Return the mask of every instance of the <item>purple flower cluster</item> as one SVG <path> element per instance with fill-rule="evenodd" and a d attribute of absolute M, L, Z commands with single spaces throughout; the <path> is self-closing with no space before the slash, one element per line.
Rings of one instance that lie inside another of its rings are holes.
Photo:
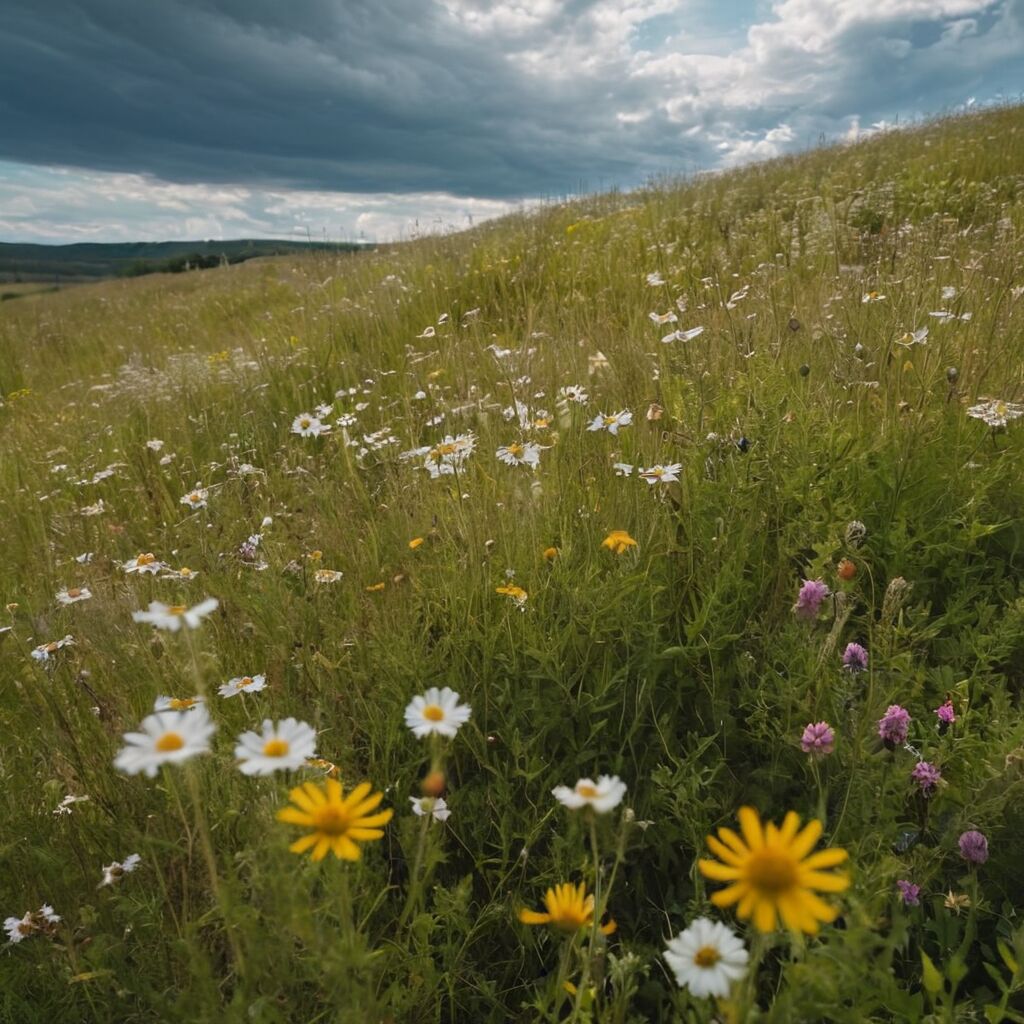
<path fill-rule="evenodd" d="M 920 904 L 920 894 L 921 890 L 919 886 L 907 880 L 897 880 L 896 884 L 903 902 L 904 906 L 916 906 Z"/>
<path fill-rule="evenodd" d="M 793 607 L 793 611 L 798 617 L 810 620 L 816 618 L 819 613 L 822 604 L 831 593 L 827 585 L 822 580 L 805 580 L 800 589 L 796 603 Z"/>
<path fill-rule="evenodd" d="M 911 776 L 919 786 L 924 796 L 930 796 L 942 780 L 941 771 L 935 766 L 925 761 L 920 761 L 911 772 Z"/>
<path fill-rule="evenodd" d="M 844 668 L 851 672 L 861 672 L 866 670 L 868 665 L 868 652 L 862 645 L 852 642 L 846 646 L 842 656 L 842 663 Z"/>
<path fill-rule="evenodd" d="M 804 752 L 814 757 L 822 757 L 834 752 L 835 736 L 833 729 L 825 721 L 821 722 L 808 724 L 804 729 L 801 739 L 801 747 Z"/>
<path fill-rule="evenodd" d="M 975 830 L 970 830 L 965 832 L 959 837 L 958 844 L 961 857 L 970 864 L 977 865 L 985 863 L 989 857 L 988 842 L 984 834 Z"/>
<path fill-rule="evenodd" d="M 890 750 L 906 742 L 908 736 L 911 717 L 908 711 L 899 705 L 890 705 L 878 724 L 878 734 Z"/>

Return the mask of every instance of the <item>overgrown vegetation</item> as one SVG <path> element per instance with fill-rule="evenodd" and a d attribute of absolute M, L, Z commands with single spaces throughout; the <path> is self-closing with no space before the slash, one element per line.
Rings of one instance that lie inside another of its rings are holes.
<path fill-rule="evenodd" d="M 1024 520 L 1024 418 L 994 428 L 967 412 L 985 399 L 1022 400 L 1024 112 L 1012 107 L 635 194 L 598 197 L 354 258 L 315 253 L 175 279 L 111 282 L 0 310 L 0 600 L 9 615 L 0 643 L 3 917 L 50 904 L 62 921 L 0 951 L 0 1018 L 12 1021 L 883 1021 L 1024 1020 L 1019 838 L 1024 827 Z M 823 821 L 826 844 L 848 850 L 851 888 L 830 898 L 842 915 L 811 938 L 780 929 L 765 935 L 708 899 L 720 887 L 697 870 L 709 833 L 734 823 L 743 804 L 780 823 L 788 810 Z M 310 723 L 346 789 L 369 779 L 395 815 L 356 863 L 291 854 L 296 829 L 274 819 L 297 780 L 322 778 L 327 765 L 254 779 L 238 772 L 232 752 L 238 733 L 290 715 Z M 217 727 L 211 752 L 149 778 L 117 772 L 112 759 L 160 696 L 202 696 Z M 705 914 L 742 934 L 759 966 L 720 1003 L 678 987 L 662 956 L 666 940 Z M 571 938 L 518 922 L 551 884 L 596 881 L 619 928 L 607 940 L 589 927 Z M 413 696 L 447 684 L 473 709 L 471 719 L 445 744 L 413 737 L 402 717 Z M 621 806 L 596 818 L 561 807 L 552 788 L 615 773 L 629 786 Z M 197 629 L 163 633 L 131 618 L 152 601 L 193 606 L 209 595 L 220 605 Z M 429 769 L 443 769 L 450 818 L 442 824 L 409 810 Z M 427 471 L 444 437 L 474 434 L 476 449 L 447 476 Z M 907 743 L 882 744 L 877 724 L 892 704 L 911 713 Z M 834 753 L 814 758 L 800 748 L 805 725 L 824 721 L 835 731 Z M 803 580 L 822 580 L 831 593 L 814 617 L 793 614 Z M 541 444 L 537 470 L 498 461 L 499 446 Z M 988 861 L 967 863 L 957 842 L 969 830 L 988 837 Z M 139 853 L 137 870 L 98 890 L 104 864 Z M 262 673 L 262 691 L 222 699 L 221 684 Z M 155 576 L 124 572 L 141 551 L 171 567 Z M 334 426 L 321 437 L 291 432 L 299 413 Z M 634 415 L 616 434 L 586 427 L 622 409 Z M 943 781 L 926 790 L 911 775 L 919 761 L 938 767 Z M 678 483 L 649 483 L 640 470 L 679 464 Z M 866 672 L 842 666 L 849 642 L 868 651 Z M 616 529 L 637 541 L 619 555 L 601 543 Z M 70 634 L 75 641 L 40 661 L 32 649 Z M 55 594 L 87 586 L 92 598 L 62 606 Z M 916 906 L 897 880 L 921 887 Z"/>

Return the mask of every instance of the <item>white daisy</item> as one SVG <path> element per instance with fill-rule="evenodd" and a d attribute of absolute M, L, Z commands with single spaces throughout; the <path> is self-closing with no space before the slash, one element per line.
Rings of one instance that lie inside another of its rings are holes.
<path fill-rule="evenodd" d="M 65 606 L 91 599 L 92 595 L 88 587 L 74 587 L 62 590 L 56 595 L 56 599 L 60 604 Z"/>
<path fill-rule="evenodd" d="M 741 939 L 724 924 L 702 917 L 695 920 L 690 926 L 668 942 L 664 957 L 681 987 L 688 987 L 691 993 L 698 998 L 727 996 L 732 983 L 745 975 L 748 961 L 748 952 Z"/>
<path fill-rule="evenodd" d="M 459 728 L 469 720 L 472 709 L 467 705 L 458 705 L 459 694 L 446 686 L 442 690 L 432 686 L 424 694 L 414 697 L 405 710 L 405 723 L 419 739 L 434 733 L 449 738 L 455 737 Z"/>
<path fill-rule="evenodd" d="M 198 509 L 207 507 L 208 491 L 200 487 L 191 491 L 180 498 L 179 503 L 187 506 L 193 509 Z"/>
<path fill-rule="evenodd" d="M 698 326 L 687 330 L 676 330 L 665 335 L 661 338 L 661 342 L 667 344 L 676 341 L 688 341 L 700 336 L 706 329 L 702 326 Z"/>
<path fill-rule="evenodd" d="M 674 323 L 678 322 L 678 316 L 674 311 L 670 310 L 662 315 L 652 311 L 648 315 L 650 320 L 657 325 L 663 325 L 667 323 Z"/>
<path fill-rule="evenodd" d="M 568 385 L 560 388 L 559 395 L 567 401 L 577 404 L 586 404 L 589 399 L 589 395 L 583 386 L 579 385 Z"/>
<path fill-rule="evenodd" d="M 219 687 L 219 694 L 225 698 L 244 693 L 258 692 L 265 688 L 266 684 L 265 676 L 261 674 L 252 676 L 235 677 Z"/>
<path fill-rule="evenodd" d="M 595 431 L 606 430 L 613 435 L 617 435 L 620 427 L 628 426 L 632 421 L 632 413 L 625 409 L 611 415 L 600 414 L 587 426 L 587 431 Z"/>
<path fill-rule="evenodd" d="M 133 872 L 141 861 L 140 855 L 134 853 L 127 856 L 124 862 L 114 862 L 102 868 L 103 876 L 98 888 L 112 885 L 120 881 L 124 875 Z"/>
<path fill-rule="evenodd" d="M 77 645 L 73 636 L 69 634 L 62 638 L 62 639 L 39 645 L 32 650 L 31 657 L 35 660 L 44 662 L 49 660 L 50 656 L 67 647 Z"/>
<path fill-rule="evenodd" d="M 885 300 L 886 296 L 875 291 L 870 291 L 862 295 L 862 303 L 866 304 L 878 302 Z"/>
<path fill-rule="evenodd" d="M 160 439 L 150 439 L 145 444 L 146 448 L 155 452 L 159 452 L 164 446 L 165 442 Z"/>
<path fill-rule="evenodd" d="M 262 721 L 262 733 L 247 731 L 239 735 L 235 750 L 235 757 L 239 762 L 239 770 L 245 775 L 267 775 L 281 769 L 292 770 L 303 767 L 308 758 L 316 757 L 316 734 L 311 726 L 290 716 L 276 725 L 269 719 Z"/>
<path fill-rule="evenodd" d="M 332 583 L 340 581 L 344 575 L 341 571 L 323 568 L 315 570 L 314 579 L 316 583 Z"/>
<path fill-rule="evenodd" d="M 323 423 L 318 417 L 308 413 L 301 413 L 292 421 L 291 432 L 302 437 L 317 437 L 330 431 L 330 425 Z"/>
<path fill-rule="evenodd" d="M 539 466 L 540 454 L 544 447 L 534 442 L 526 442 L 524 443 L 515 443 L 501 447 L 496 452 L 496 457 L 506 465 L 515 466 L 525 465 L 535 469 Z"/>
<path fill-rule="evenodd" d="M 220 605 L 216 598 L 208 598 L 191 608 L 184 605 L 169 606 L 161 602 L 150 602 L 147 611 L 132 612 L 133 621 L 152 624 L 155 628 L 177 632 L 184 626 L 192 629 L 197 628 L 203 619 L 214 611 Z"/>
<path fill-rule="evenodd" d="M 4 920 L 4 927 L 10 943 L 17 943 L 35 934 L 41 934 L 52 935 L 56 926 L 62 918 L 54 913 L 52 906 L 45 904 L 37 911 L 27 911 L 21 919 L 9 917 Z"/>
<path fill-rule="evenodd" d="M 424 797 L 409 797 L 415 816 L 431 815 L 434 820 L 444 822 L 450 817 L 451 813 L 444 798 Z"/>
<path fill-rule="evenodd" d="M 205 699 L 199 695 L 183 698 L 177 698 L 165 695 L 161 695 L 156 698 L 154 705 L 154 710 L 158 712 L 163 711 L 185 711 L 190 710 L 202 704 Z"/>
<path fill-rule="evenodd" d="M 992 427 L 1004 427 L 1010 421 L 1024 415 L 1024 405 L 995 399 L 987 399 L 967 409 L 967 415 L 981 420 Z"/>
<path fill-rule="evenodd" d="M 141 553 L 135 558 L 124 562 L 122 567 L 125 573 L 130 574 L 150 574 L 155 575 L 162 570 L 166 568 L 165 564 L 156 559 L 156 556 L 150 553 Z"/>
<path fill-rule="evenodd" d="M 642 469 L 639 473 L 640 478 L 645 479 L 649 485 L 653 485 L 657 483 L 669 484 L 678 481 L 682 465 L 677 463 L 665 466 L 659 464 L 646 469 Z"/>
<path fill-rule="evenodd" d="M 655 287 L 666 283 L 659 272 L 654 272 L 646 274 L 646 282 L 648 286 Z"/>
<path fill-rule="evenodd" d="M 635 467 L 631 464 L 618 462 L 613 464 L 613 468 L 617 476 L 624 477 L 629 477 L 633 472 Z"/>
<path fill-rule="evenodd" d="M 616 776 L 601 775 L 596 782 L 588 778 L 578 780 L 574 787 L 558 786 L 552 790 L 552 795 L 565 806 L 571 809 L 577 809 L 588 806 L 598 813 L 605 813 L 615 808 L 624 798 L 628 786 Z"/>
<path fill-rule="evenodd" d="M 198 754 L 209 752 L 211 738 L 216 729 L 203 705 L 192 711 L 165 711 L 149 715 L 142 721 L 139 732 L 131 732 L 124 735 L 125 744 L 114 760 L 115 767 L 129 775 L 143 773 L 153 778 L 162 764 L 179 764 Z"/>

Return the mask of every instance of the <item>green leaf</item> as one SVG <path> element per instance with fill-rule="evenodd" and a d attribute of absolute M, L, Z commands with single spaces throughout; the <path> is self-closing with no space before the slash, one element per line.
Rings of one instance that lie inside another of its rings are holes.
<path fill-rule="evenodd" d="M 997 939 L 997 947 L 1003 961 L 1014 976 L 1018 974 L 1020 969 L 1018 963 L 1008 945 L 1001 939 Z"/>
<path fill-rule="evenodd" d="M 926 990 L 933 997 L 943 990 L 944 984 L 941 974 L 937 969 L 928 954 L 923 951 L 921 953 L 923 973 L 923 983 Z"/>

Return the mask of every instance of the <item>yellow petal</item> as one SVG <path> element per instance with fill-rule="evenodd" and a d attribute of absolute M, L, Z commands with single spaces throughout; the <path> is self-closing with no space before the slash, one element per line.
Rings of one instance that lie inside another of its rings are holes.
<path fill-rule="evenodd" d="M 810 871 L 805 871 L 800 873 L 800 884 L 810 889 L 826 892 L 837 893 L 845 891 L 850 886 L 850 877 L 844 873 L 829 873 Z"/>
<path fill-rule="evenodd" d="M 369 782 L 365 781 L 358 784 L 349 794 L 344 801 L 344 805 L 347 811 L 351 812 L 352 809 L 365 799 L 372 789 L 372 785 Z"/>
<path fill-rule="evenodd" d="M 804 890 L 799 892 L 798 897 L 804 910 L 811 916 L 817 920 L 830 923 L 838 917 L 839 911 L 811 892 Z"/>
<path fill-rule="evenodd" d="M 790 854 L 798 860 L 802 860 L 811 850 L 820 838 L 823 830 L 822 822 L 813 818 L 794 839 L 789 848 Z"/>
<path fill-rule="evenodd" d="M 764 837 L 759 816 L 756 810 L 749 806 L 741 807 L 738 813 L 738 818 L 742 834 L 749 848 L 753 850 L 759 849 L 764 846 Z"/>
<path fill-rule="evenodd" d="M 356 819 L 353 822 L 353 827 L 367 827 L 374 828 L 385 824 L 390 821 L 394 813 L 393 809 L 387 809 L 374 815 L 369 816 Z"/>
<path fill-rule="evenodd" d="M 326 798 L 321 788 L 311 781 L 307 781 L 302 785 L 302 790 L 316 808 L 326 803 Z M 295 795 L 293 790 L 292 799 L 299 804 L 299 800 Z"/>
<path fill-rule="evenodd" d="M 746 856 L 749 852 L 748 847 L 733 829 L 726 827 L 721 827 L 718 831 L 718 838 L 725 844 L 734 850 L 734 852 L 741 856 Z"/>
<path fill-rule="evenodd" d="M 781 840 L 788 844 L 796 834 L 799 828 L 800 818 L 798 814 L 794 811 L 788 811 L 779 830 L 779 836 Z"/>
<path fill-rule="evenodd" d="M 712 853 L 725 863 L 730 865 L 737 866 L 743 863 L 743 858 L 734 852 L 721 841 L 713 836 L 708 836 L 706 841 L 708 846 Z"/>
<path fill-rule="evenodd" d="M 316 838 L 316 843 L 311 856 L 313 861 L 322 861 L 331 847 L 331 838 L 319 834 Z"/>
<path fill-rule="evenodd" d="M 350 827 L 347 831 L 347 835 L 352 839 L 362 841 L 376 840 L 382 838 L 384 834 L 382 830 L 374 828 L 354 827 Z"/>
<path fill-rule="evenodd" d="M 299 825 L 308 826 L 313 827 L 314 821 L 312 815 L 295 807 L 287 806 L 277 811 L 276 818 L 279 821 Z"/>
<path fill-rule="evenodd" d="M 768 933 L 775 930 L 777 917 L 774 903 L 769 900 L 760 899 L 755 907 L 753 922 L 755 927 L 763 933 Z"/>
<path fill-rule="evenodd" d="M 803 861 L 801 866 L 806 869 L 820 869 L 833 867 L 848 860 L 848 851 L 836 848 L 830 848 L 814 853 Z"/>
<path fill-rule="evenodd" d="M 715 861 L 703 859 L 699 861 L 700 870 L 705 877 L 718 881 L 733 881 L 741 877 L 743 873 L 740 868 L 728 866 Z"/>
<path fill-rule="evenodd" d="M 727 907 L 738 901 L 743 897 L 748 896 L 748 885 L 744 882 L 739 882 L 713 893 L 710 897 L 711 902 L 718 907 Z"/>
<path fill-rule="evenodd" d="M 303 853 L 319 840 L 319 833 L 312 833 L 298 839 L 288 847 L 291 852 L 299 854 Z"/>
<path fill-rule="evenodd" d="M 351 861 L 356 861 L 360 859 L 360 851 L 357 845 L 350 839 L 346 836 L 337 836 L 332 843 L 332 848 L 336 857 Z"/>
<path fill-rule="evenodd" d="M 542 913 L 523 908 L 525 909 L 520 910 L 518 916 L 521 923 L 529 925 L 537 925 L 546 924 L 551 921 L 551 915 L 547 913 Z"/>
<path fill-rule="evenodd" d="M 346 803 L 348 812 L 354 817 L 360 817 L 365 814 L 367 814 L 378 806 L 383 799 L 384 794 L 380 792 L 371 795 L 371 796 L 355 805 L 351 803 L 352 797 L 356 791 L 353 791 Z"/>
<path fill-rule="evenodd" d="M 311 812 L 315 810 L 317 803 L 309 797 L 305 791 L 304 786 L 297 786 L 290 791 L 289 796 L 290 800 L 305 811 Z"/>
<path fill-rule="evenodd" d="M 341 801 L 343 793 L 343 789 L 339 781 L 333 778 L 327 778 L 326 783 L 327 801 L 334 803 Z"/>

